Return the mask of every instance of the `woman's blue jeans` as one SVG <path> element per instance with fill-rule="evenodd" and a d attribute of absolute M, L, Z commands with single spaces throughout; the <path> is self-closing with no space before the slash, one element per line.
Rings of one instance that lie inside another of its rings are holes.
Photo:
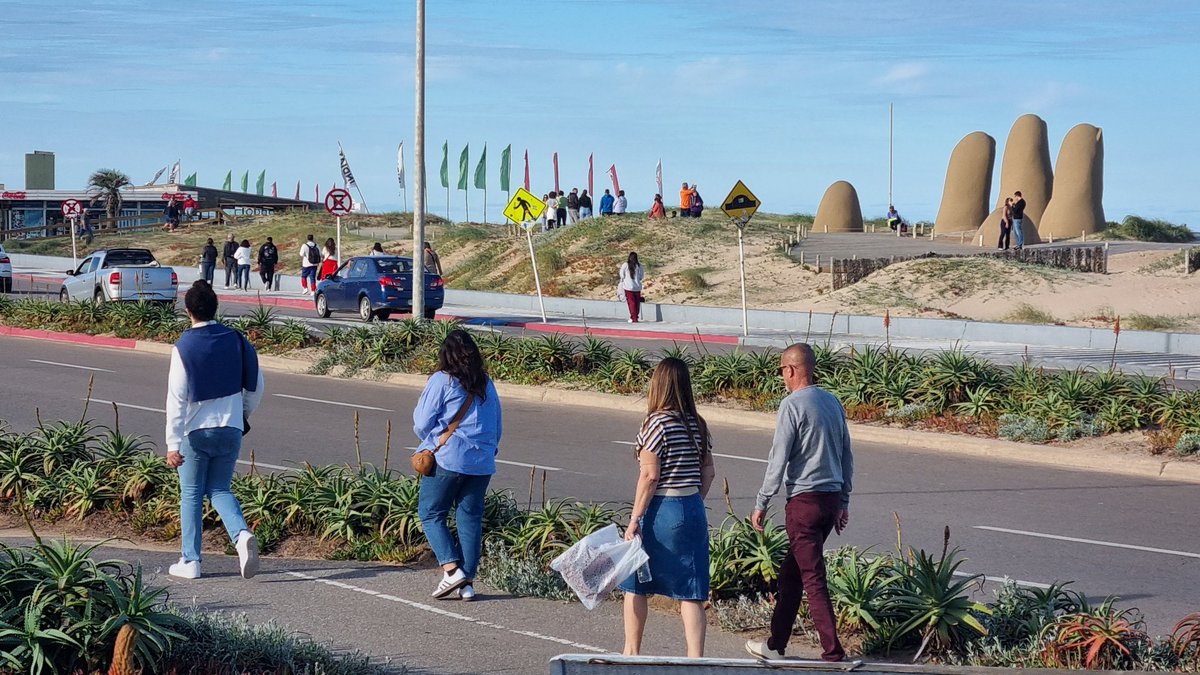
<path fill-rule="evenodd" d="M 231 427 L 220 427 L 195 430 L 189 433 L 180 450 L 185 462 L 178 468 L 181 500 L 180 508 L 181 520 L 182 557 L 188 561 L 201 561 L 203 498 L 207 496 L 220 517 L 232 541 L 243 530 L 249 530 L 239 503 L 230 490 L 232 478 L 240 450 L 243 430 Z"/>
<path fill-rule="evenodd" d="M 486 491 L 491 479 L 490 475 L 470 475 L 457 473 L 437 466 L 434 475 L 421 478 L 418 509 L 424 533 L 440 565 L 457 562 L 468 580 L 474 580 L 481 555 L 482 535 L 482 522 Z M 448 520 L 451 509 L 455 509 L 457 540 L 449 529 Z"/>

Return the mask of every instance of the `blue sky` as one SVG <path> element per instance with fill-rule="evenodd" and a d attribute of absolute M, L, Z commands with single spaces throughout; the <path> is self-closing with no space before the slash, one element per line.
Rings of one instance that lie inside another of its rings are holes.
<path fill-rule="evenodd" d="M 742 178 L 772 212 L 813 212 L 827 185 L 842 178 L 856 185 L 866 215 L 881 215 L 887 203 L 888 103 L 895 103 L 895 202 L 908 219 L 935 217 L 950 151 L 962 136 L 979 129 L 998 139 L 998 162 L 1010 126 L 1021 113 L 1035 112 L 1048 122 L 1052 157 L 1070 126 L 1088 121 L 1105 133 L 1105 210 L 1109 220 L 1133 213 L 1200 225 L 1195 189 L 1200 181 L 1200 1 L 1172 0 L 1141 3 L 1107 0 L 985 3 L 953 1 L 757 2 L 590 0 L 429 2 L 427 9 L 427 121 L 432 211 L 443 214 L 447 198 L 437 178 L 442 141 L 450 140 L 453 184 L 458 152 L 470 142 L 473 166 L 485 141 L 489 149 L 489 220 L 503 208 L 497 180 L 500 149 L 513 144 L 513 183 L 520 184 L 522 152 L 529 149 L 533 190 L 540 195 L 551 185 L 551 153 L 558 151 L 563 186 L 585 186 L 588 152 L 595 152 L 597 190 L 608 185 L 604 170 L 614 162 L 633 208 L 648 208 L 654 189 L 654 163 L 662 158 L 668 204 L 680 181 L 696 182 L 711 206 Z M 59 187 L 81 186 L 94 168 L 116 166 L 140 184 L 176 158 L 205 185 L 219 186 L 227 171 L 265 171 L 289 195 L 298 179 L 310 196 L 315 181 L 325 189 L 338 177 L 337 142 L 342 141 L 367 201 L 374 210 L 399 208 L 394 156 L 399 141 L 412 148 L 414 4 L 407 2 L 212 1 L 185 4 L 131 0 L 81 1 L 3 0 L 0 24 L 0 183 L 23 185 L 23 154 L 34 149 L 56 151 Z M 472 219 L 481 216 L 483 194 L 471 188 Z M 462 218 L 463 192 L 451 193 L 452 216 Z"/>

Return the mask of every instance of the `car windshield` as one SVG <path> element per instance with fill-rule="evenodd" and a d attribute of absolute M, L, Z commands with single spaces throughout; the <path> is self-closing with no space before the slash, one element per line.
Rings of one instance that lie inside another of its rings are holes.
<path fill-rule="evenodd" d="M 395 259 L 377 259 L 376 262 L 378 270 L 381 274 L 393 274 L 406 273 L 411 271 L 411 263 L 407 260 L 397 258 Z"/>
<path fill-rule="evenodd" d="M 150 265 L 155 264 L 155 259 L 149 250 L 141 249 L 122 249 L 109 251 L 105 257 L 105 267 L 129 266 Z"/>

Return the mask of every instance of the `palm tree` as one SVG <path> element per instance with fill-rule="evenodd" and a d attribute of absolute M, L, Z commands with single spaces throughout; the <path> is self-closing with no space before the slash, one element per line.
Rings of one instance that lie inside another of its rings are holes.
<path fill-rule="evenodd" d="M 120 214 L 123 198 L 121 193 L 122 189 L 132 184 L 128 176 L 119 170 L 111 169 L 99 169 L 91 175 L 88 182 L 88 193 L 93 195 L 92 204 L 103 203 L 108 217 L 111 223 Z"/>

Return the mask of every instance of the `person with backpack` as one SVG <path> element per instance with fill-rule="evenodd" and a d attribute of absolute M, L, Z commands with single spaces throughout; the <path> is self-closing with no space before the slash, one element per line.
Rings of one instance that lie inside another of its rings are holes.
<path fill-rule="evenodd" d="M 267 291 L 269 291 L 273 288 L 275 268 L 279 260 L 277 247 L 274 245 L 272 237 L 267 237 L 266 241 L 260 248 L 257 255 L 257 261 L 259 265 L 260 277 Z"/>
<path fill-rule="evenodd" d="M 302 292 L 310 295 L 315 293 L 316 285 L 316 278 L 318 267 L 321 263 L 321 252 L 314 240 L 314 235 L 309 234 L 306 241 L 302 246 L 300 251 L 301 265 L 301 278 Z"/>
<path fill-rule="evenodd" d="M 692 193 L 689 213 L 690 217 L 697 218 L 701 217 L 704 208 L 704 204 L 695 184 L 691 184 L 691 189 Z"/>
<path fill-rule="evenodd" d="M 202 279 L 206 281 L 210 287 L 213 284 L 216 260 L 218 255 L 218 251 L 212 238 L 208 238 L 206 244 L 203 248 L 200 258 L 200 267 Z"/>
<path fill-rule="evenodd" d="M 236 252 L 239 246 L 234 234 L 230 233 L 222 249 L 222 259 L 225 269 L 225 280 L 224 289 L 231 289 L 231 283 L 235 280 L 237 272 L 237 263 L 235 257 Z"/>

